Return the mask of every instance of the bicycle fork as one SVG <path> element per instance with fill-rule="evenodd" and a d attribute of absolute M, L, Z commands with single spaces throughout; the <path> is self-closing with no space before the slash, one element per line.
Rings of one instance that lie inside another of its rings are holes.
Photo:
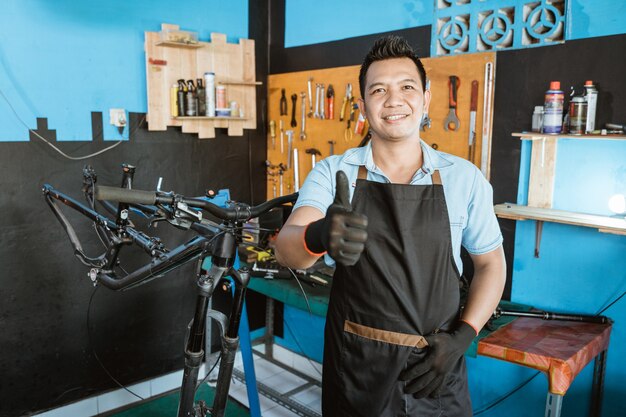
<path fill-rule="evenodd" d="M 201 276 L 198 282 L 200 290 L 196 303 L 196 308 L 185 350 L 185 365 L 178 412 L 178 417 L 205 417 L 208 411 L 212 417 L 223 417 L 226 406 L 235 357 L 239 344 L 238 331 L 249 278 L 248 268 L 244 267 L 237 271 L 229 267 L 223 267 L 212 265 L 207 275 Z M 210 411 L 202 401 L 196 406 L 194 400 L 199 370 L 204 355 L 203 342 L 205 337 L 206 319 L 207 315 L 216 320 L 219 325 L 221 337 L 221 358 L 213 406 Z M 229 318 L 221 312 L 213 310 L 208 310 L 208 302 L 217 284 L 228 271 L 233 276 L 235 284 L 234 297 L 231 313 Z"/>

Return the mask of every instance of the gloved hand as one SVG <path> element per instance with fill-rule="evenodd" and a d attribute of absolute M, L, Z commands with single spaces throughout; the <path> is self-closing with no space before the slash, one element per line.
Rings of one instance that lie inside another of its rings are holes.
<path fill-rule="evenodd" d="M 412 366 L 402 372 L 399 379 L 408 382 L 405 388 L 405 393 L 412 394 L 416 398 L 424 398 L 436 392 L 441 386 L 447 373 L 453 368 L 457 361 L 464 353 L 470 345 L 477 333 L 472 326 L 463 321 L 459 321 L 458 327 L 451 333 L 440 333 L 424 336 L 428 344 L 426 355 L 422 361 L 416 363 Z"/>
<path fill-rule="evenodd" d="M 325 217 L 309 224 L 305 230 L 304 241 L 309 252 L 316 254 L 321 254 L 326 251 L 337 263 L 347 266 L 354 265 L 358 260 L 363 250 L 367 235 L 367 217 L 363 214 L 353 212 L 350 204 L 349 191 L 349 181 L 344 171 L 336 171 L 336 188 L 335 199 L 328 209 Z"/>

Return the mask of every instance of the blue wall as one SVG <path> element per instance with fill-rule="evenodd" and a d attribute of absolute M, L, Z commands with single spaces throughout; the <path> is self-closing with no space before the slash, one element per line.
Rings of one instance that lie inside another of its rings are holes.
<path fill-rule="evenodd" d="M 352 37 L 432 24 L 434 19 L 434 4 L 437 0 L 411 0 L 382 2 L 374 0 L 347 0 L 339 2 L 330 0 L 319 0 L 313 5 L 309 0 L 286 0 L 285 48 L 331 41 Z M 567 0 L 566 39 L 577 39 L 626 33 L 626 2 L 619 0 Z M 520 4 L 527 1 L 519 1 Z"/>
<path fill-rule="evenodd" d="M 292 47 L 332 41 L 375 33 L 428 25 L 432 21 L 434 0 L 412 0 L 381 2 L 377 0 L 344 1 L 320 0 L 313 2 L 309 0 L 285 0 L 286 4 L 285 31 L 285 47 Z"/>
<path fill-rule="evenodd" d="M 231 43 L 248 36 L 248 0 L 235 0 L 226 2 L 191 0 L 178 3 L 166 0 L 135 0 L 130 2 L 121 0 L 6 0 L 2 2 L 0 16 L 0 89 L 29 128 L 36 129 L 36 117 L 48 117 L 48 129 L 56 129 L 58 140 L 92 140 L 91 111 L 103 112 L 104 138 L 117 140 L 121 138 L 115 127 L 109 125 L 109 108 L 122 108 L 132 112 L 147 112 L 144 47 L 144 31 L 159 31 L 161 23 L 180 24 L 181 29 L 197 31 L 201 40 L 208 40 L 211 32 L 226 33 Z M 0 95 L 0 141 L 26 141 L 29 136 L 27 129 L 17 119 L 4 99 Z M 128 137 L 128 129 L 122 135 Z"/>
<path fill-rule="evenodd" d="M 566 35 L 566 39 L 577 39 L 613 35 L 626 33 L 626 2 L 619 0 L 568 0 L 568 26 Z"/>

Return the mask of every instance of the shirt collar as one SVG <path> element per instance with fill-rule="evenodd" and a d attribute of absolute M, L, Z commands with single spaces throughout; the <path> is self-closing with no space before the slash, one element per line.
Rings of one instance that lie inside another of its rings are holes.
<path fill-rule="evenodd" d="M 437 170 L 451 166 L 454 162 L 450 159 L 446 158 L 447 155 L 440 152 L 434 149 L 421 139 L 420 140 L 423 156 L 423 161 L 422 170 L 426 173 L 430 174 L 435 170 Z M 344 161 L 349 164 L 356 165 L 364 165 L 368 171 L 375 172 L 376 168 L 374 163 L 372 154 L 371 141 L 368 141 L 367 145 L 359 148 L 354 148 L 354 152 L 347 156 Z"/>

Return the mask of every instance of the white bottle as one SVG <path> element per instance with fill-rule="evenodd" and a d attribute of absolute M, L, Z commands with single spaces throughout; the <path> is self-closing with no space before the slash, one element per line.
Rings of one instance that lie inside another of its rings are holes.
<path fill-rule="evenodd" d="M 215 102 L 215 73 L 211 72 L 205 72 L 204 75 L 205 83 L 206 105 L 206 116 L 211 117 L 215 117 L 215 107 L 216 109 Z"/>
<path fill-rule="evenodd" d="M 585 99 L 587 103 L 587 113 L 585 133 L 589 133 L 595 129 L 595 124 L 596 114 L 598 95 L 598 91 L 593 84 L 593 81 L 589 80 L 586 81 L 584 86 L 585 90 Z"/>

